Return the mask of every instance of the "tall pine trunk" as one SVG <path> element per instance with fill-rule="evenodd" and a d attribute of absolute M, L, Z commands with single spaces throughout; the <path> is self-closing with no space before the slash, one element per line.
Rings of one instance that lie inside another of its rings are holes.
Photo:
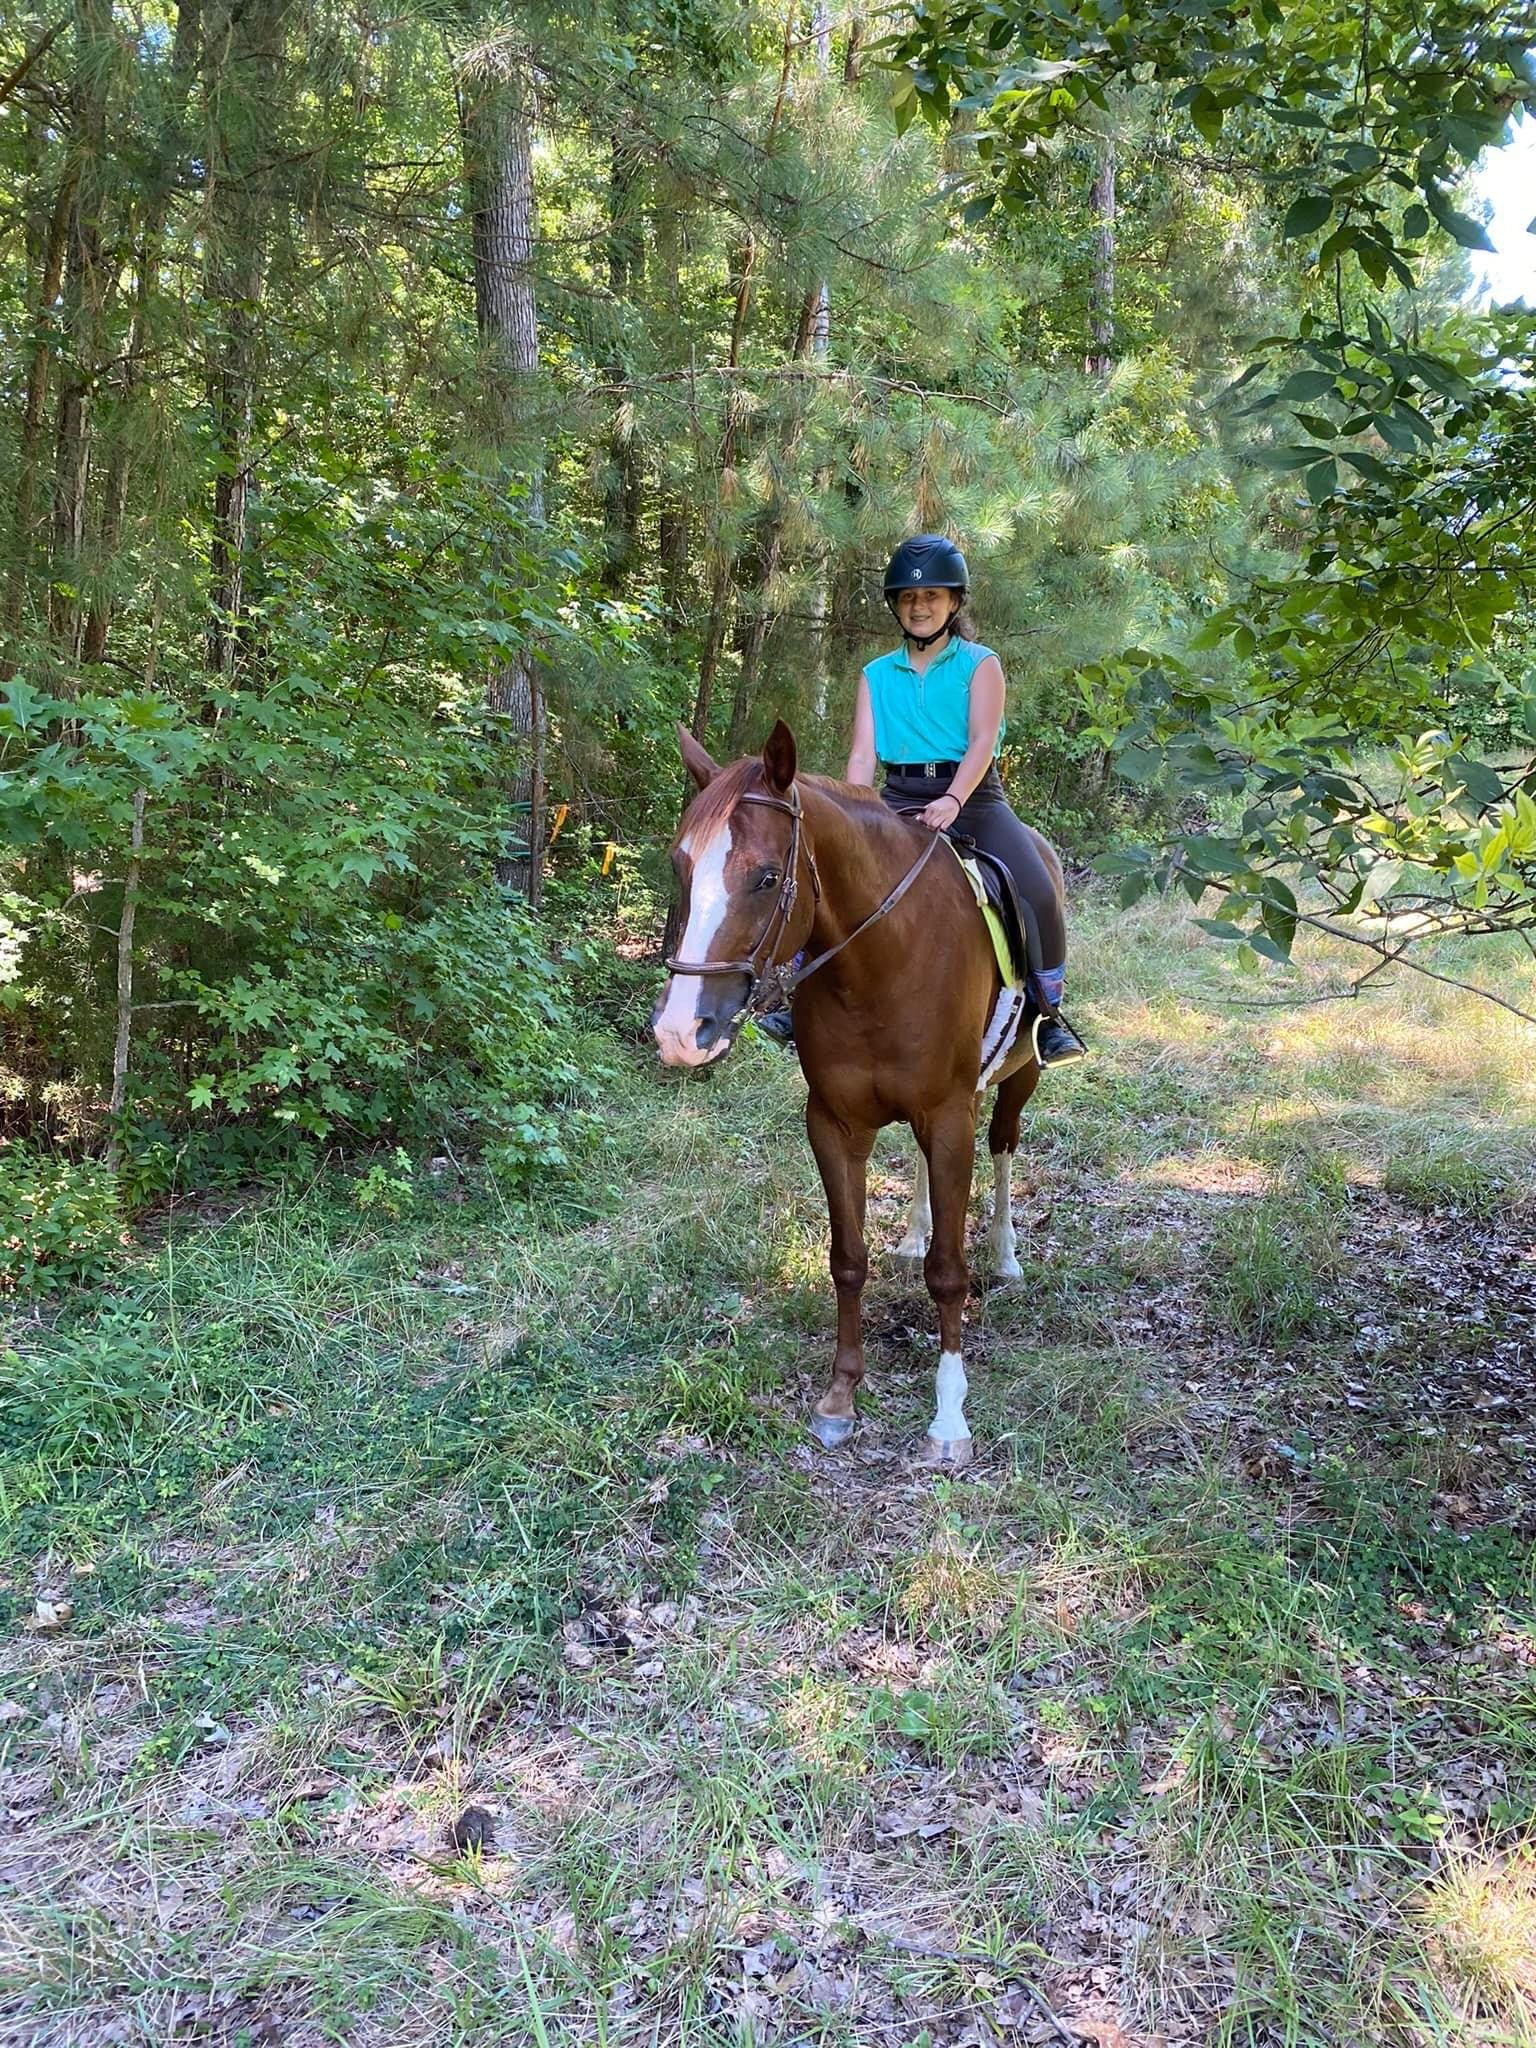
<path fill-rule="evenodd" d="M 132 469 L 133 431 L 142 388 L 142 367 L 151 344 L 155 298 L 189 92 L 196 71 L 201 29 L 201 0 L 180 0 L 164 103 L 155 150 L 146 168 L 144 205 L 137 247 L 134 306 L 128 342 L 117 374 L 115 392 L 116 431 L 108 455 L 102 498 L 100 541 L 103 577 L 110 577 L 112 560 L 121 542 Z M 113 614 L 109 584 L 95 591 L 85 629 L 83 655 L 86 662 L 99 662 L 104 656 Z"/>
<path fill-rule="evenodd" d="M 466 180 L 470 196 L 476 313 L 483 354 L 485 413 L 488 433 L 502 463 L 512 469 L 518 449 L 529 443 L 539 358 L 534 259 L 536 216 L 532 169 L 532 82 L 517 59 L 504 59 L 496 76 L 479 74 L 464 83 L 461 110 Z M 525 829 L 527 843 L 497 861 L 497 879 L 538 907 L 542 893 L 547 718 L 540 669 L 532 649 L 524 647 L 494 669 L 488 684 L 488 706 L 497 717 L 509 766 L 503 780 L 510 815 L 509 835 Z M 524 500 L 527 515 L 536 525 L 543 519 L 543 475 L 537 460 L 527 463 Z"/>
<path fill-rule="evenodd" d="M 80 654 L 81 590 L 85 579 L 93 404 L 104 345 L 103 326 L 110 279 L 103 251 L 102 212 L 107 185 L 107 100 L 113 33 L 111 0 L 75 0 L 75 69 L 70 98 L 70 145 L 75 167 L 67 228 L 62 317 L 62 368 L 59 382 L 53 487 L 49 615 L 53 636 L 68 665 Z"/>
<path fill-rule="evenodd" d="M 608 202 L 609 210 L 607 253 L 609 288 L 613 303 L 615 347 L 608 374 L 616 389 L 609 433 L 604 478 L 604 583 L 611 591 L 624 588 L 637 550 L 642 494 L 639 451 L 634 430 L 633 397 L 627 386 L 628 367 L 623 339 L 625 318 L 643 269 L 643 247 L 629 216 L 630 196 L 637 168 L 633 154 L 622 138 L 616 135 L 611 144 Z"/>
<path fill-rule="evenodd" d="M 258 397 L 259 351 L 271 210 L 271 175 L 277 148 L 277 102 L 289 0 L 216 0 L 208 23 L 206 77 L 209 108 L 206 289 L 221 324 L 209 381 L 209 401 L 217 463 L 212 510 L 208 667 L 215 677 L 232 682 L 247 638 L 245 615 L 249 514 L 254 487 L 253 432 Z"/>
<path fill-rule="evenodd" d="M 744 745 L 755 708 L 763 657 L 774 623 L 774 586 L 783 566 L 785 547 L 785 512 L 782 503 L 770 513 L 767 528 L 754 555 L 753 602 L 741 641 L 741 655 L 728 735 L 728 750 L 734 754 Z M 792 351 L 794 362 L 825 361 L 830 343 L 830 290 L 824 277 L 809 289 L 804 297 Z M 807 426 L 808 390 L 796 393 L 795 409 L 782 432 L 780 452 L 786 483 L 791 480 Z M 814 64 L 824 80 L 829 69 L 831 53 L 831 17 L 828 0 L 813 0 L 811 20 Z M 825 579 L 819 581 L 820 613 L 825 611 Z"/>
<path fill-rule="evenodd" d="M 658 540 L 667 615 L 675 631 L 684 625 L 692 532 L 692 503 L 688 492 L 667 475 L 662 485 Z M 656 265 L 671 333 L 680 340 L 684 333 L 680 268 L 682 194 L 662 193 L 653 218 L 653 235 L 657 260 Z M 680 346 L 676 362 L 680 368 L 684 359 Z"/>
<path fill-rule="evenodd" d="M 12 528 L 12 547 L 4 615 L 8 637 L 19 632 L 26 609 L 26 591 L 36 540 L 35 530 L 51 369 L 56 351 L 55 324 L 73 213 L 79 165 L 73 155 L 68 159 L 38 248 L 39 280 L 35 303 L 35 335 L 29 360 L 19 440 Z"/>
<path fill-rule="evenodd" d="M 1089 297 L 1089 346 L 1085 365 L 1088 373 L 1108 378 L 1115 362 L 1115 233 L 1116 211 L 1116 150 L 1113 136 L 1105 135 L 1099 139 L 1099 161 L 1089 200 L 1094 222 L 1093 265 Z"/>

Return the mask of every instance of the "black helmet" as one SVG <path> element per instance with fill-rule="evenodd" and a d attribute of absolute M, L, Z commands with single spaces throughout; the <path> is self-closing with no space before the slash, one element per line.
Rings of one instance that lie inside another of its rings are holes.
<path fill-rule="evenodd" d="M 912 537 L 901 543 L 891 558 L 885 573 L 884 593 L 888 600 L 902 590 L 926 587 L 955 589 L 964 592 L 968 590 L 969 580 L 965 558 L 956 544 L 941 535 L 925 534 Z"/>

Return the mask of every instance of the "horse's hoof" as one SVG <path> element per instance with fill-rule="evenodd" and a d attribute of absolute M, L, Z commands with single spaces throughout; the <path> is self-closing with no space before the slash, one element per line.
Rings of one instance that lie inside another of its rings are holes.
<path fill-rule="evenodd" d="M 811 1434 L 825 1449 L 832 1450 L 846 1443 L 853 1434 L 856 1426 L 854 1418 L 818 1414 L 813 1414 L 808 1426 Z"/>
<path fill-rule="evenodd" d="M 1000 1282 L 1013 1282 L 1023 1278 L 1023 1270 L 1016 1258 L 1008 1261 L 998 1263 L 994 1271 L 994 1279 Z"/>
<path fill-rule="evenodd" d="M 927 1436 L 922 1441 L 917 1451 L 916 1462 L 923 1467 L 946 1471 L 961 1471 L 971 1464 L 974 1454 L 974 1440 L 970 1437 L 959 1439 L 943 1439 Z"/>
<path fill-rule="evenodd" d="M 893 1255 L 897 1260 L 919 1266 L 925 1259 L 929 1247 L 926 1239 L 904 1239 L 895 1249 Z"/>

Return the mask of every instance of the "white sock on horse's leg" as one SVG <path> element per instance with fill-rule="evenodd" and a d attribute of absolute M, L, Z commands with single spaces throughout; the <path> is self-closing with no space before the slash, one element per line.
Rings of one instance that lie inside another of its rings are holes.
<path fill-rule="evenodd" d="M 994 1207 L 989 1236 L 995 1271 L 999 1278 L 1016 1279 L 1023 1276 L 1017 1257 L 1016 1237 L 1011 1210 L 1011 1174 L 1014 1155 L 1010 1150 L 993 1154 L 994 1182 Z"/>
<path fill-rule="evenodd" d="M 971 1435 L 964 1411 L 964 1402 L 968 1387 L 962 1354 L 958 1352 L 941 1352 L 936 1378 L 936 1412 L 927 1432 L 931 1440 L 946 1444 L 968 1443 Z"/>
<path fill-rule="evenodd" d="M 896 1257 L 921 1260 L 928 1250 L 932 1229 L 932 1220 L 927 1159 L 919 1147 L 916 1155 L 913 1197 L 906 1234 L 897 1248 Z"/>

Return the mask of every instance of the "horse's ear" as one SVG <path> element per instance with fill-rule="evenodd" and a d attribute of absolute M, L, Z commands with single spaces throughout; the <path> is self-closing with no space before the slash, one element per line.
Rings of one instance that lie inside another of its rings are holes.
<path fill-rule="evenodd" d="M 686 727 L 679 723 L 677 728 L 681 755 L 688 772 L 700 790 L 704 789 L 720 772 L 720 768 Z"/>
<path fill-rule="evenodd" d="M 797 752 L 795 739 L 790 727 L 780 718 L 776 723 L 763 748 L 762 760 L 769 787 L 781 795 L 787 793 L 795 777 L 797 765 Z"/>

